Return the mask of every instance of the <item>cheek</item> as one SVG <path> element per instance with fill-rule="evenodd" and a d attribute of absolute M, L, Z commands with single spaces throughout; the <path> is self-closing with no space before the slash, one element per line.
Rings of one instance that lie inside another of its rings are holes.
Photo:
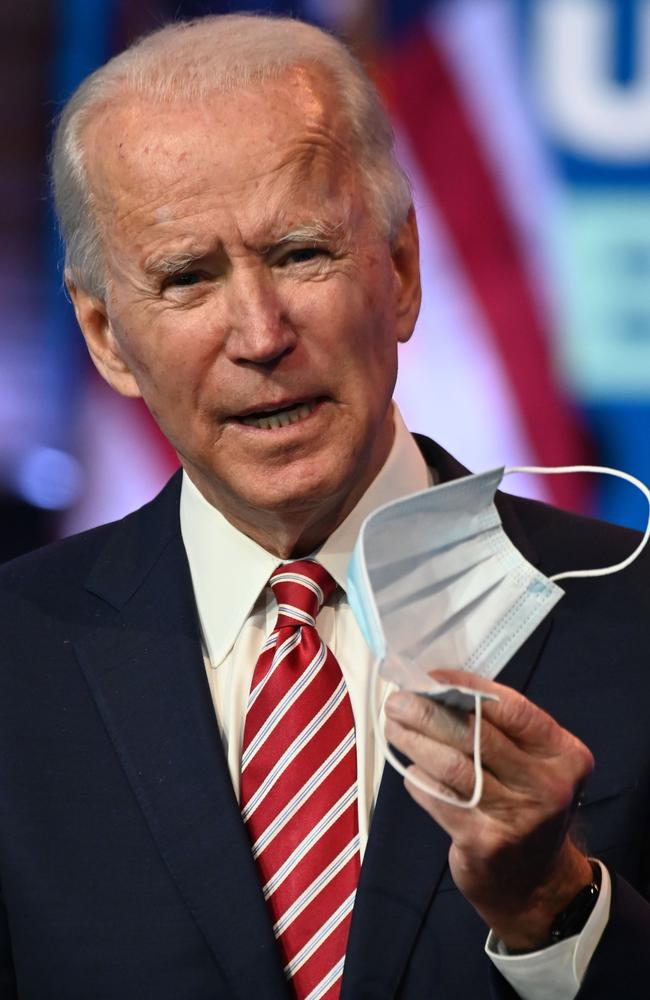
<path fill-rule="evenodd" d="M 369 314 L 377 307 L 371 295 L 362 284 L 346 274 L 321 282 L 315 282 L 300 295 L 294 298 L 290 315 L 298 330 L 309 331 L 312 340 L 328 344 L 330 348 L 346 351 L 359 339 L 363 337 Z"/>
<path fill-rule="evenodd" d="M 133 333 L 123 341 L 123 353 L 132 372 L 135 376 L 145 401 L 154 414 L 169 413 L 182 407 L 187 407 L 198 394 L 211 365 L 210 343 L 201 336 L 198 329 L 187 329 L 177 322 L 163 322 L 152 320 L 140 337 L 134 337 Z"/>

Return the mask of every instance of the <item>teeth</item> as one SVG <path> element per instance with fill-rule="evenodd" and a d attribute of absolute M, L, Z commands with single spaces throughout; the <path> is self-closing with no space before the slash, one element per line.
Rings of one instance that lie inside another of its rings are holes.
<path fill-rule="evenodd" d="M 285 427 L 308 417 L 315 408 L 316 404 L 302 404 L 293 408 L 279 412 L 269 416 L 259 417 L 250 416 L 242 418 L 242 422 L 247 426 L 251 426 L 260 429 L 273 429 Z"/>

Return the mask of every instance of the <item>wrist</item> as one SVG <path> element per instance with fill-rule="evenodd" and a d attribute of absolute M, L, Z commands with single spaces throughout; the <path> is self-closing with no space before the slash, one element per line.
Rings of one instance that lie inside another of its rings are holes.
<path fill-rule="evenodd" d="M 602 880 L 602 873 L 600 864 L 594 860 L 590 861 L 592 872 L 592 878 L 589 883 L 578 892 L 565 909 L 558 913 L 551 926 L 549 943 L 554 944 L 580 933 L 585 926 L 596 904 L 600 893 Z"/>
<path fill-rule="evenodd" d="M 490 922 L 491 929 L 510 953 L 525 952 L 540 950 L 568 935 L 563 929 L 571 930 L 576 920 L 570 906 L 595 879 L 591 863 L 573 844 L 567 841 L 567 847 L 561 853 L 552 871 L 543 884 L 533 891 L 528 902 L 515 913 L 504 915 Z M 554 938 L 551 933 L 553 928 L 556 932 Z M 586 908 L 580 906 L 581 912 Z"/>

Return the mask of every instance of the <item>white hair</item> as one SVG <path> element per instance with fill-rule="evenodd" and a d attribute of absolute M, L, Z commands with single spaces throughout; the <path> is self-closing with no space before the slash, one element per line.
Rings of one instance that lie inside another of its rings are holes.
<path fill-rule="evenodd" d="M 409 182 L 395 158 L 393 131 L 375 88 L 359 62 L 339 40 L 310 24 L 288 18 L 241 14 L 208 16 L 195 20 L 172 24 L 147 35 L 87 77 L 65 105 L 58 122 L 52 147 L 51 168 L 55 206 L 65 250 L 65 270 L 76 285 L 103 299 L 106 289 L 102 244 L 84 159 L 83 132 L 93 116 L 130 93 L 158 103 L 204 100 L 261 81 L 277 78 L 292 66 L 314 64 L 323 68 L 334 84 L 349 133 L 349 140 L 371 213 L 383 234 L 390 240 L 406 217 L 412 200 Z"/>

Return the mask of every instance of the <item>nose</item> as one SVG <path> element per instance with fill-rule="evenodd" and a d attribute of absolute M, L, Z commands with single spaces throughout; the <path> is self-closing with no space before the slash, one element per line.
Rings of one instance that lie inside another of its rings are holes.
<path fill-rule="evenodd" d="M 261 268 L 249 269 L 237 274 L 231 273 L 226 292 L 227 308 L 227 327 L 226 352 L 232 362 L 259 365 L 273 364 L 295 347 L 296 336 L 289 321 L 286 308 L 281 300 L 272 277 Z"/>

